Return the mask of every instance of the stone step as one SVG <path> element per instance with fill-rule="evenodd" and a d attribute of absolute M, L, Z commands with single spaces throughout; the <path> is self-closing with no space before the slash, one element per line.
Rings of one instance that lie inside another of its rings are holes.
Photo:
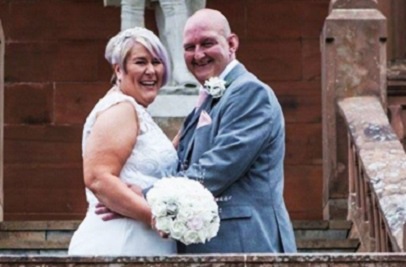
<path fill-rule="evenodd" d="M 334 220 L 332 221 L 293 221 L 293 225 L 295 232 L 295 236 L 297 240 L 307 240 L 311 239 L 322 240 L 324 239 L 329 240 L 334 240 L 347 239 L 350 230 L 353 222 L 342 220 Z"/>
<path fill-rule="evenodd" d="M 298 249 L 299 252 L 314 253 L 324 253 L 322 252 L 329 253 L 352 253 L 356 252 L 360 244 L 359 240 L 357 239 L 330 240 L 322 239 L 304 240 L 296 240 Z"/>
<path fill-rule="evenodd" d="M 80 221 L 14 221 L 12 222 L 4 222 L 0 223 L 0 254 L 15 255 L 65 255 L 72 235 L 80 223 Z M 359 244 L 358 240 L 350 239 L 346 239 L 351 226 L 351 222 L 343 221 L 294 221 L 293 224 L 299 252 L 355 252 Z"/>

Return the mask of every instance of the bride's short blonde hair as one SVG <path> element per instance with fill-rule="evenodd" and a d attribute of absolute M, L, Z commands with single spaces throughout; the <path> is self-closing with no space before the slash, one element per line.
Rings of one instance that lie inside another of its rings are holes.
<path fill-rule="evenodd" d="M 162 62 L 164 66 L 164 70 L 163 85 L 167 84 L 169 80 L 171 69 L 170 60 L 167 52 L 164 46 L 156 35 L 151 31 L 145 28 L 139 27 L 135 27 L 133 28 L 127 29 L 120 32 L 109 40 L 106 47 L 105 52 L 105 57 L 108 62 L 112 65 L 118 64 L 122 69 L 126 71 L 125 64 L 126 59 L 131 49 L 136 42 L 144 46 L 153 56 L 157 58 Z M 116 78 L 113 75 L 114 83 Z"/>

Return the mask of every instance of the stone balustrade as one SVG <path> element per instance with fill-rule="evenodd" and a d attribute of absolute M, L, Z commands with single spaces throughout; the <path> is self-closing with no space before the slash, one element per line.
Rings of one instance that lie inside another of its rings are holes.
<path fill-rule="evenodd" d="M 366 251 L 405 251 L 405 231 L 404 226 L 406 222 L 406 155 L 402 145 L 398 139 L 389 122 L 386 114 L 378 98 L 374 97 L 352 97 L 341 100 L 338 105 L 346 123 L 349 134 L 349 160 L 350 216 L 358 228 L 358 232 Z"/>

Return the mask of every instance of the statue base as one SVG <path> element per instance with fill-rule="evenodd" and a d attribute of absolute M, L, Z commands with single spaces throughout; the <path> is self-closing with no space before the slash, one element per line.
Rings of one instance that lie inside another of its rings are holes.
<path fill-rule="evenodd" d="M 148 111 L 157 123 L 169 138 L 172 139 L 176 134 L 180 128 L 185 118 L 194 108 L 198 98 L 198 89 L 189 87 L 185 88 L 185 87 L 166 86 L 160 90 L 158 95 L 153 103 L 148 107 Z"/>

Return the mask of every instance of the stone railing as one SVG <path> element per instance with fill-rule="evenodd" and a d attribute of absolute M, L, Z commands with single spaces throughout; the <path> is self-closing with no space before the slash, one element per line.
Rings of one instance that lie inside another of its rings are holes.
<path fill-rule="evenodd" d="M 375 97 L 352 97 L 344 99 L 338 102 L 340 112 L 344 118 L 349 133 L 348 142 L 349 207 L 349 217 L 353 222 L 361 242 L 360 251 L 377 252 L 395 252 L 406 251 L 405 229 L 406 217 L 406 155 L 402 145 L 398 139 L 389 122 L 386 114 L 379 100 Z"/>
<path fill-rule="evenodd" d="M 372 267 L 389 266 L 395 267 L 406 266 L 406 254 L 389 254 L 296 254 L 292 255 L 264 254 L 217 254 L 195 255 L 156 257 L 49 257 L 45 256 L 23 257 L 18 257 L 8 256 L 0 257 L 0 266 L 14 266 L 18 267 L 39 266 L 104 266 L 104 267 L 125 266 L 175 267 L 226 266 L 248 266 L 252 267 L 269 266 L 289 267 L 296 266 L 338 266 L 342 267 L 359 266 L 368 266 Z"/>

